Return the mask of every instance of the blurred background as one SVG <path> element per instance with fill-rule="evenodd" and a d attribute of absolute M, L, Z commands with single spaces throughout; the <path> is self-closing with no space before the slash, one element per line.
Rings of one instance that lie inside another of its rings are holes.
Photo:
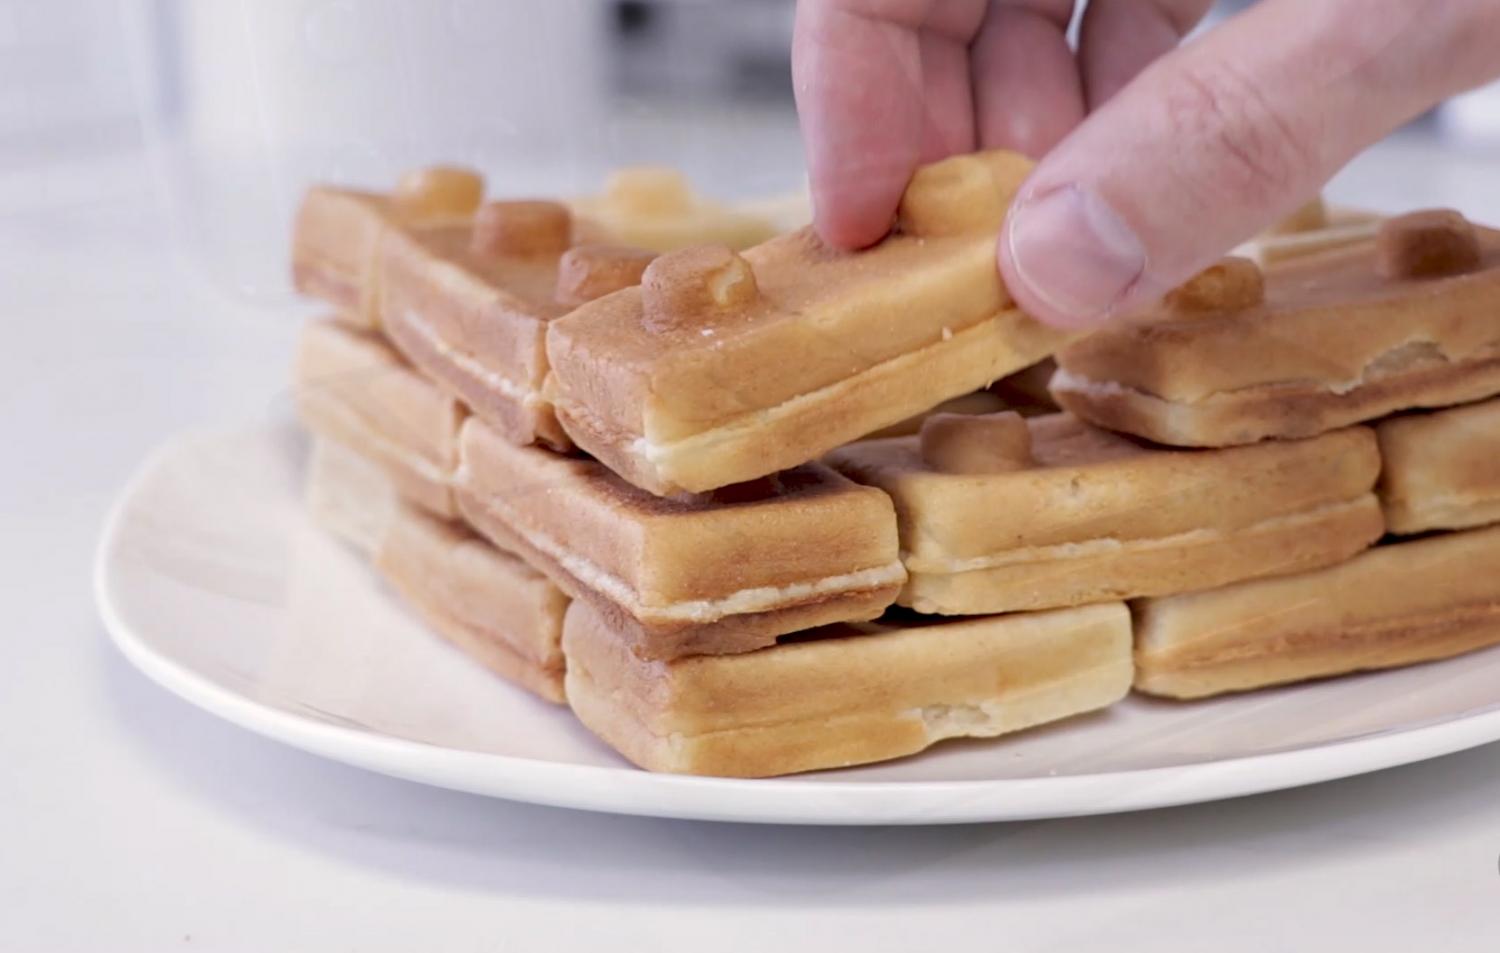
<path fill-rule="evenodd" d="M 62 190 L 120 187 L 107 171 L 80 179 L 71 172 L 107 153 L 143 152 L 174 236 L 216 281 L 260 300 L 285 296 L 285 237 L 299 193 L 312 180 L 387 187 L 402 170 L 442 159 L 484 169 L 496 194 L 570 195 L 598 190 L 608 169 L 631 163 L 664 162 L 681 167 L 703 188 L 730 199 L 799 190 L 803 179 L 789 75 L 792 0 L 673 2 L 637 0 L 74 0 L 0 0 L 0 163 L 46 165 L 42 194 L 0 196 L 0 203 L 42 201 Z"/>
<path fill-rule="evenodd" d="M 681 166 L 703 188 L 726 199 L 766 196 L 801 188 L 802 170 L 788 73 L 793 0 L 67 0 L 0 0 L 0 215 L 47 203 L 89 200 L 147 188 L 180 250 L 217 285 L 254 301 L 286 301 L 284 237 L 299 193 L 313 179 L 385 187 L 403 169 L 440 159 L 472 164 L 486 171 L 496 194 L 572 195 L 597 189 L 607 169 L 650 160 Z M 1447 105 L 1409 134 L 1409 140 L 1493 155 L 1500 140 L 1500 90 L 1487 90 Z M 1215 19 L 1248 2 L 1220 3 Z"/>

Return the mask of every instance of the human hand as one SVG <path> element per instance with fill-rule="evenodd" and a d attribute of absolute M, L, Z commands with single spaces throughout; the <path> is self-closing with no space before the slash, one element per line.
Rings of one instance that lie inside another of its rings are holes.
<path fill-rule="evenodd" d="M 1500 35 L 1500 0 L 1265 0 L 1186 45 L 1176 43 L 1204 14 L 1211 0 L 1093 0 L 1085 11 L 1077 54 L 1064 40 L 1074 0 L 799 0 L 793 58 L 795 92 L 807 149 L 817 228 L 828 242 L 857 248 L 883 237 L 915 165 L 958 152 L 1007 146 L 1042 160 L 1017 197 L 998 243 L 998 264 L 1011 292 L 1029 313 L 1053 325 L 1086 329 L 1147 305 L 1300 204 L 1359 151 L 1443 99 L 1500 75 L 1493 37 Z"/>

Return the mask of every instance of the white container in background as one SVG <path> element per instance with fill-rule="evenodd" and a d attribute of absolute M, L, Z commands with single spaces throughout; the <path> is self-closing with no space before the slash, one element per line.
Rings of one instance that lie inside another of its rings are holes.
<path fill-rule="evenodd" d="M 747 94 L 733 80 L 737 64 L 761 63 L 789 38 L 791 0 L 660 5 L 628 31 L 612 0 L 122 0 L 147 140 L 181 247 L 229 293 L 274 302 L 288 301 L 287 241 L 295 206 L 308 184 L 319 181 L 388 188 L 405 169 L 440 161 L 474 165 L 487 174 L 492 195 L 554 197 L 597 191 L 611 168 L 645 162 L 678 165 L 702 189 L 723 197 L 764 197 L 799 188 L 803 180 L 800 143 L 788 90 Z M 627 81 L 626 73 L 667 79 L 654 84 Z"/>
<path fill-rule="evenodd" d="M 127 0 L 137 85 L 145 112 L 147 136 L 177 232 L 189 253 L 217 280 L 237 294 L 279 300 L 287 294 L 286 247 L 292 216 L 302 191 L 315 180 L 387 188 L 403 169 L 440 160 L 484 168 L 496 192 L 553 194 L 577 189 L 581 175 L 576 161 L 597 137 L 606 93 L 605 5 L 594 0 L 528 2 L 364 0 Z"/>

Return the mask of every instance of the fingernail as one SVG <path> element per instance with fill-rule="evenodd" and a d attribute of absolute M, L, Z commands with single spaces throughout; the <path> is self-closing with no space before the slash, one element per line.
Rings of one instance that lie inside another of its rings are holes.
<path fill-rule="evenodd" d="M 1146 252 L 1134 232 L 1104 200 L 1082 187 L 1070 184 L 1024 200 L 1008 217 L 1006 238 L 1013 274 L 1031 295 L 1052 311 L 1037 317 L 1072 328 L 1089 328 L 1113 317 L 1127 294 L 1146 269 Z"/>

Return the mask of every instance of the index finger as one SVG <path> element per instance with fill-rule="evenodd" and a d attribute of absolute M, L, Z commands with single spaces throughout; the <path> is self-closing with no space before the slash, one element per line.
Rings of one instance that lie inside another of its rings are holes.
<path fill-rule="evenodd" d="M 968 87 L 967 44 L 983 16 L 984 0 L 803 0 L 798 6 L 793 51 L 794 88 L 807 156 L 817 229 L 824 239 L 840 247 L 863 247 L 884 236 L 910 175 L 921 160 L 973 147 L 972 104 Z"/>

